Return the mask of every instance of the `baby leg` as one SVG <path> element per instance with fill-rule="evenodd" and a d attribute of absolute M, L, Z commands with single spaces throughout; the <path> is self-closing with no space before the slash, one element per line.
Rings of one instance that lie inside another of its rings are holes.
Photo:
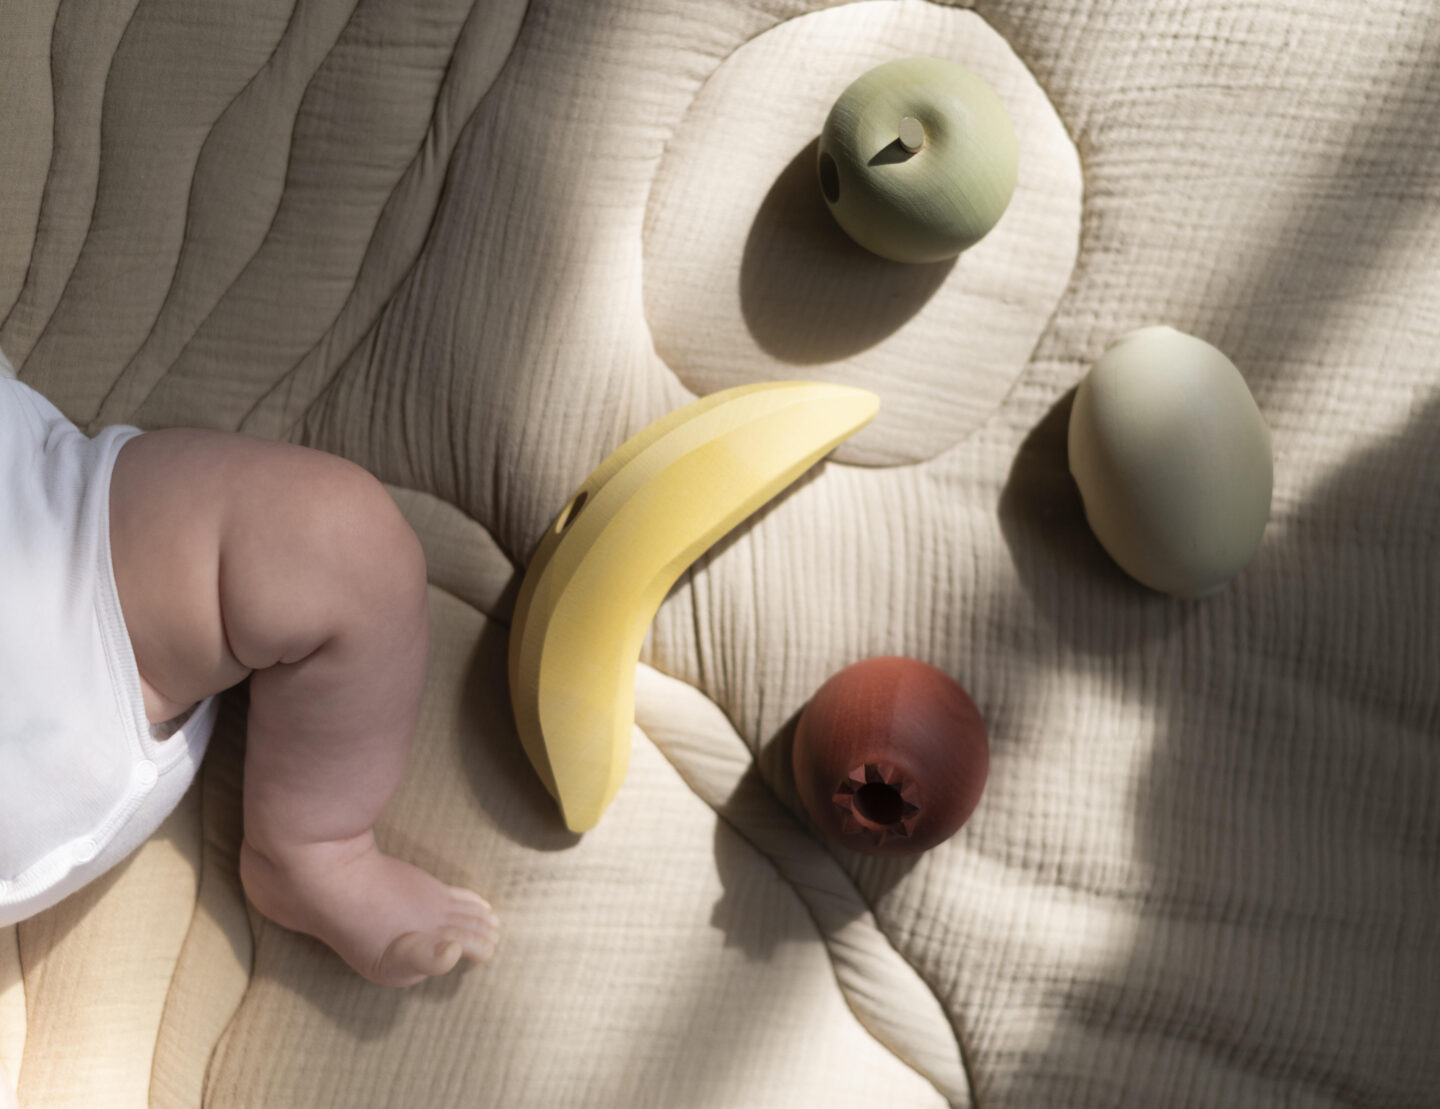
<path fill-rule="evenodd" d="M 380 852 L 372 835 L 375 821 L 400 780 L 414 731 L 427 665 L 428 623 L 423 552 L 384 488 L 361 468 L 324 453 L 223 432 L 175 429 L 141 435 L 122 448 L 112 482 L 112 558 L 139 668 L 159 716 L 252 675 L 245 768 L 241 875 L 247 894 L 261 912 L 287 927 L 322 938 L 363 976 L 382 984 L 405 985 L 450 970 L 462 957 L 481 962 L 493 952 L 498 922 L 483 899 Z"/>

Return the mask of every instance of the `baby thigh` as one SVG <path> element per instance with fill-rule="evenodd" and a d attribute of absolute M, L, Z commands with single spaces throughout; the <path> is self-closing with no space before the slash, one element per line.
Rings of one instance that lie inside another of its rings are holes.
<path fill-rule="evenodd" d="M 191 705 L 244 679 L 251 672 L 231 652 L 220 608 L 219 587 L 220 545 L 229 480 L 252 450 L 249 438 L 209 430 L 171 429 L 143 434 L 124 443 L 116 459 L 109 488 L 109 535 L 114 579 L 140 678 L 149 722 L 165 721 Z"/>
<path fill-rule="evenodd" d="M 260 845 L 346 839 L 368 830 L 400 779 L 418 715 L 427 662 L 428 628 L 424 558 L 418 541 L 381 484 L 359 466 L 322 452 L 226 432 L 178 429 L 139 436 L 122 450 L 112 486 L 112 548 L 128 524 L 113 517 L 120 502 L 140 502 L 129 525 L 165 523 L 188 532 L 173 548 L 148 526 L 141 533 L 147 553 L 165 546 L 170 569 L 152 565 L 135 574 L 147 579 L 133 592 L 155 598 L 158 615 L 132 630 L 132 641 L 146 643 L 151 682 L 167 697 L 188 702 L 227 687 L 252 672 L 243 804 L 247 837 Z M 120 467 L 127 453 L 143 445 L 126 474 Z M 124 553 L 116 551 L 118 585 Z M 131 623 L 124 585 L 121 602 Z"/>

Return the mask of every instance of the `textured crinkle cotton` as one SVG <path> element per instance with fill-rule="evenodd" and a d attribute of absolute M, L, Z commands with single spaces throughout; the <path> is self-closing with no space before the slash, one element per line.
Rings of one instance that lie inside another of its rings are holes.
<path fill-rule="evenodd" d="M 0 343 L 34 387 L 91 435 L 106 423 L 234 429 L 342 454 L 384 480 L 424 544 L 430 572 L 431 671 L 406 777 L 376 826 L 386 849 L 484 893 L 507 926 L 493 963 L 403 995 L 370 987 L 318 940 L 251 920 L 239 879 L 245 698 L 227 694 L 199 780 L 157 836 L 83 893 L 0 935 L 0 1059 L 27 1105 L 588 1107 L 1431 1105 L 1440 1086 L 1440 682 L 1440 22 L 1417 0 L 1004 0 L 943 4 L 914 0 L 244 0 L 55 0 L 0 6 Z M 631 434 L 698 396 L 747 381 L 802 379 L 865 386 L 883 397 L 877 421 L 697 564 L 658 612 L 636 689 L 636 732 L 626 784 L 595 830 L 574 841 L 519 746 L 505 672 L 514 595 L 535 544 L 590 471 Z M 1215 345 L 1240 369 L 1274 438 L 1271 520 L 1253 561 L 1217 596 L 1179 602 L 1127 578 L 1094 538 L 1067 467 L 1065 430 L 1075 387 L 1110 342 L 1138 326 L 1162 322 Z M 996 88 L 1020 141 L 1018 189 L 997 227 L 951 267 L 891 265 L 850 242 L 824 207 L 813 143 L 836 96 L 871 66 L 924 53 L 960 62 Z M 959 679 L 984 715 L 993 757 L 982 803 L 958 835 L 903 868 L 831 854 L 811 832 L 791 781 L 794 718 L 839 667 L 881 653 L 916 657 Z"/>

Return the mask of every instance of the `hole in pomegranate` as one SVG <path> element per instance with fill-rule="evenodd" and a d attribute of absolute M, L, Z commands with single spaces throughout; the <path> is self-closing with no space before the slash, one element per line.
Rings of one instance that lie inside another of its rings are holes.
<path fill-rule="evenodd" d="M 886 826 L 898 823 L 903 815 L 904 803 L 898 791 L 891 786 L 882 782 L 870 782 L 858 789 L 854 796 L 855 811 L 864 819 L 876 825 Z"/>

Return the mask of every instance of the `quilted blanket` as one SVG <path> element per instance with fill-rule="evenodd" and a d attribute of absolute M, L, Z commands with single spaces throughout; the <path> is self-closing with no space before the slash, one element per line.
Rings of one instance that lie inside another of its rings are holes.
<path fill-rule="evenodd" d="M 496 960 L 402 992 L 367 984 L 322 946 L 253 914 L 236 879 L 246 687 L 229 692 L 202 776 L 162 830 L 126 863 L 51 911 L 0 933 L 0 1067 L 24 1107 L 318 1107 L 1419 1106 L 1440 1105 L 1440 18 L 1426 0 L 860 0 L 29 0 L 0 6 L 0 344 L 21 375 L 83 427 L 204 425 L 301 443 L 352 458 L 384 480 L 424 543 L 431 577 L 432 663 L 415 755 L 378 831 L 386 849 L 487 895 L 506 924 Z M 643 651 L 630 775 L 597 829 L 571 836 L 519 747 L 506 689 L 507 621 L 536 540 L 588 471 L 633 432 L 698 395 L 767 378 L 831 381 L 871 388 L 883 405 L 876 421 L 695 565 L 664 602 Z M 1111 340 L 1163 322 L 1211 341 L 1239 366 L 1272 431 L 1276 475 L 1270 523 L 1253 564 L 1219 595 L 1179 602 L 1130 581 L 1090 535 L 1065 459 L 1073 388 Z M 905 267 L 864 254 L 834 227 L 814 181 L 815 138 L 838 92 L 880 61 L 923 53 L 964 63 L 1000 93 L 1019 136 L 1019 188 L 997 230 L 955 263 Z M 804 817 L 788 761 L 797 715 L 828 674 L 884 653 L 923 658 L 961 681 L 987 719 L 992 767 L 981 806 L 959 835 L 915 859 L 878 861 L 826 843 Z"/>

